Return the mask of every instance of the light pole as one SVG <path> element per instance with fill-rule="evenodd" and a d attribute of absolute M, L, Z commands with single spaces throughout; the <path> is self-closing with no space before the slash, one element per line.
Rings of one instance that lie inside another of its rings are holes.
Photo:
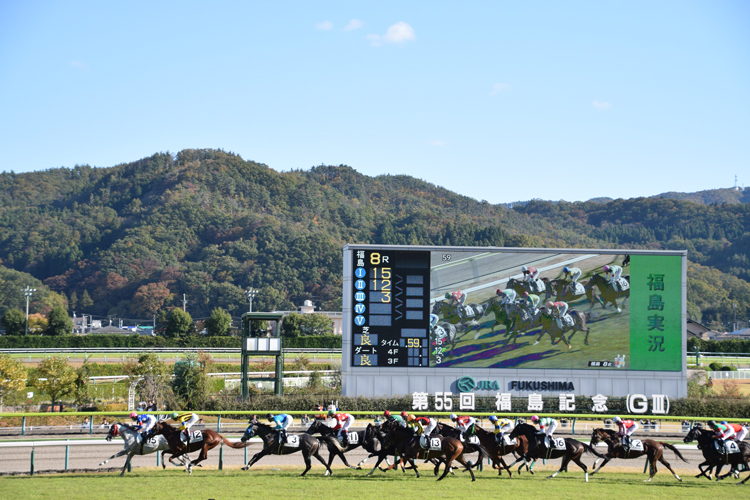
<path fill-rule="evenodd" d="M 27 337 L 28 333 L 28 328 L 29 308 L 29 304 L 30 298 L 37 289 L 33 289 L 28 286 L 26 288 L 21 290 L 23 292 L 26 299 L 26 315 L 25 334 Z"/>
<path fill-rule="evenodd" d="M 251 287 L 245 291 L 249 304 L 249 311 L 247 312 L 252 312 L 252 302 L 258 291 L 258 290 Z"/>
<path fill-rule="evenodd" d="M 733 305 L 734 318 L 733 325 L 733 331 L 737 331 L 738 330 L 737 317 L 737 310 L 738 306 L 737 302 L 734 302 Z"/>

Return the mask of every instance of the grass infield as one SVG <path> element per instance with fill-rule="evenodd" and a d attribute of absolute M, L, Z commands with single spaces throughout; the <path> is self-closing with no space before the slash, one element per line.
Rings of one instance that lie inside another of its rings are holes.
<path fill-rule="evenodd" d="M 551 480 L 543 479 L 550 473 L 548 467 L 532 476 L 525 474 L 499 478 L 495 471 L 477 472 L 477 481 L 472 483 L 466 474 L 460 472 L 437 483 L 426 465 L 419 468 L 424 475 L 418 480 L 411 471 L 380 473 L 365 478 L 365 471 L 334 469 L 334 477 L 324 477 L 318 463 L 304 479 L 297 476 L 303 469 L 290 467 L 277 470 L 262 468 L 245 472 L 235 468 L 221 471 L 214 469 L 197 469 L 189 477 L 182 470 L 138 469 L 121 478 L 112 473 L 99 473 L 68 475 L 44 475 L 32 477 L 5 477 L 0 479 L 0 499 L 56 499 L 65 498 L 105 500 L 140 500 L 146 498 L 215 499 L 281 499 L 286 500 L 326 498 L 355 498 L 360 500 L 414 497 L 465 500 L 469 498 L 494 498 L 504 493 L 520 498 L 588 499 L 606 500 L 659 499 L 683 497 L 692 500 L 743 497 L 750 488 L 750 482 L 740 487 L 730 478 L 719 483 L 685 474 L 681 484 L 662 468 L 651 483 L 644 483 L 645 475 L 637 473 L 606 472 L 591 478 L 587 484 L 581 471 L 563 473 Z"/>

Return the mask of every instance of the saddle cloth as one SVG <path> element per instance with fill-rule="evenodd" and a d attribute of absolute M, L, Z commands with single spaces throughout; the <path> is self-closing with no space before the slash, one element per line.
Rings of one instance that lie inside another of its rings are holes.
<path fill-rule="evenodd" d="M 502 440 L 499 439 L 500 435 L 498 435 L 500 434 L 496 435 L 496 441 L 500 444 L 506 446 L 513 446 L 517 445 L 517 441 L 514 437 L 514 439 L 510 439 L 509 435 L 505 434 L 502 435 Z"/>
<path fill-rule="evenodd" d="M 468 440 L 464 439 L 462 435 L 461 440 L 462 441 L 467 442 L 470 444 L 475 445 L 479 445 L 480 443 L 479 438 L 475 435 L 471 435 L 473 436 L 469 436 Z"/>
<path fill-rule="evenodd" d="M 471 305 L 467 304 L 462 306 L 463 313 L 463 317 L 467 318 L 471 318 L 477 315 L 477 312 Z"/>
<path fill-rule="evenodd" d="M 203 436 L 201 431 L 197 430 L 195 431 L 191 431 L 190 434 L 190 441 L 191 443 L 198 442 L 203 440 Z M 188 442 L 187 441 L 186 436 L 184 431 L 180 433 L 180 440 L 184 443 Z"/>
<path fill-rule="evenodd" d="M 441 440 L 438 438 L 432 437 L 434 438 L 429 438 L 429 443 L 427 436 L 422 435 L 420 438 L 419 443 L 421 448 L 426 450 L 435 451 L 441 451 Z"/>
<path fill-rule="evenodd" d="M 347 434 L 348 437 L 347 442 L 344 442 L 344 437 L 342 436 L 338 437 L 339 442 L 343 445 L 350 444 L 357 444 L 358 442 L 358 435 L 356 432 L 352 432 Z"/>
<path fill-rule="evenodd" d="M 632 451 L 644 451 L 643 444 L 641 440 L 635 440 L 631 439 L 630 442 L 629 450 Z"/>
<path fill-rule="evenodd" d="M 572 327 L 574 325 L 574 321 L 573 317 L 569 314 L 565 314 L 562 318 L 564 325 L 568 327 Z"/>
<path fill-rule="evenodd" d="M 293 448 L 299 448 L 300 443 L 299 440 L 299 436 L 297 435 L 286 435 L 286 440 L 283 444 L 284 447 Z"/>
<path fill-rule="evenodd" d="M 530 287 L 534 293 L 541 293 L 546 291 L 546 287 L 545 282 L 539 279 L 537 280 L 532 282 Z"/>
<path fill-rule="evenodd" d="M 581 295 L 585 294 L 585 288 L 583 284 L 576 282 L 574 288 L 573 286 L 573 291 L 574 295 Z"/>
<path fill-rule="evenodd" d="M 622 278 L 621 278 L 615 283 L 613 283 L 614 285 L 615 290 L 619 292 L 628 290 L 630 287 L 629 283 L 626 279 Z"/>
<path fill-rule="evenodd" d="M 145 440 L 145 444 L 154 445 L 156 445 L 157 441 L 156 436 L 153 436 L 147 439 L 146 440 L 144 435 L 143 433 L 139 433 L 136 440 L 137 444 L 140 444 Z M 181 435 L 182 437 L 182 432 Z"/>
<path fill-rule="evenodd" d="M 722 450 L 722 446 L 720 440 L 715 440 L 714 444 L 716 449 L 720 453 L 725 454 L 731 454 L 740 453 L 740 449 L 737 443 L 734 441 L 729 440 L 724 442 L 726 451 L 725 452 Z"/>
<path fill-rule="evenodd" d="M 558 451 L 566 450 L 566 444 L 564 439 L 560 438 L 545 436 L 545 444 L 548 449 L 560 450 Z"/>

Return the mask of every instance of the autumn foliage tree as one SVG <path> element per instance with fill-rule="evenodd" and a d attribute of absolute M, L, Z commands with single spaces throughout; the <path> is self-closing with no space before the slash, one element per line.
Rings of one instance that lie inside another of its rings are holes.
<path fill-rule="evenodd" d="M 14 360 L 9 354 L 0 354 L 0 414 L 3 410 L 3 399 L 6 394 L 11 391 L 23 389 L 26 384 L 26 371 L 20 361 Z"/>
<path fill-rule="evenodd" d="M 137 289 L 133 297 L 131 305 L 131 310 L 136 314 L 151 316 L 161 309 L 166 299 L 170 296 L 170 292 L 165 283 L 160 282 L 156 283 L 150 283 L 142 286 Z"/>

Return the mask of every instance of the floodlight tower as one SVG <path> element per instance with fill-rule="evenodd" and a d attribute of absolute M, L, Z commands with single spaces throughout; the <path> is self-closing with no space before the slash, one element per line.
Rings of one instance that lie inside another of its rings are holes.
<path fill-rule="evenodd" d="M 28 328 L 29 308 L 29 304 L 30 298 L 37 289 L 33 289 L 28 286 L 26 288 L 21 290 L 24 294 L 26 301 L 26 318 L 25 331 L 25 335 L 28 335 Z"/>
<path fill-rule="evenodd" d="M 249 311 L 247 312 L 252 312 L 252 303 L 253 299 L 257 294 L 258 290 L 251 287 L 245 291 L 249 304 Z"/>

